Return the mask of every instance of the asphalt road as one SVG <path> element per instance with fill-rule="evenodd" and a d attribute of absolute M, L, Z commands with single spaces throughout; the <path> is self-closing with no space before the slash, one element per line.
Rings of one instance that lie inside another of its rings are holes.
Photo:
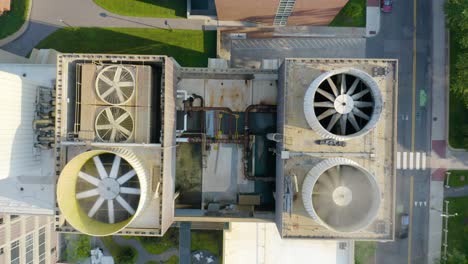
<path fill-rule="evenodd" d="M 413 1 L 395 0 L 393 13 L 382 14 L 380 33 L 375 37 L 367 40 L 366 49 L 366 56 L 380 58 L 395 58 L 399 60 L 398 132 L 398 152 L 425 152 L 429 157 L 431 142 L 430 138 L 431 112 L 430 106 L 431 94 L 431 77 L 430 73 L 431 53 L 431 21 L 432 13 L 430 1 Z M 396 238 L 395 242 L 379 243 L 377 248 L 376 263 L 382 264 L 411 263 L 427 263 L 429 208 L 429 185 L 431 177 L 429 166 L 427 170 L 397 170 L 396 189 L 396 229 L 398 234 L 399 224 L 399 215 L 404 212 L 410 214 L 410 233 L 407 239 Z M 428 104 L 424 107 L 419 106 L 419 94 L 422 89 L 428 94 Z M 413 46 L 415 40 L 417 45 Z"/>

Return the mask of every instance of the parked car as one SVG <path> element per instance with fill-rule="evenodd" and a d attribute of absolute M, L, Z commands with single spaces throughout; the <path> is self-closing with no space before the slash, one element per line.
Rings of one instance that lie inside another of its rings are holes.
<path fill-rule="evenodd" d="M 388 13 L 392 11 L 393 7 L 393 0 L 381 0 L 381 11 L 385 13 Z"/>
<path fill-rule="evenodd" d="M 409 218 L 408 214 L 404 213 L 400 215 L 400 225 L 398 237 L 402 239 L 407 238 L 408 234 L 409 224 Z"/>

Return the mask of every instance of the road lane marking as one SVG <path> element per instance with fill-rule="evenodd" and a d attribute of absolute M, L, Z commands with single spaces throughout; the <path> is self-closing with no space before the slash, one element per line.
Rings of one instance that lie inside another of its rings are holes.
<path fill-rule="evenodd" d="M 426 153 L 422 153 L 422 161 L 421 159 L 422 163 L 422 169 L 425 170 L 426 168 Z"/>
<path fill-rule="evenodd" d="M 409 169 L 413 169 L 414 159 L 414 154 L 415 153 L 411 152 L 409 154 Z"/>
<path fill-rule="evenodd" d="M 413 203 L 414 195 L 413 191 L 414 181 L 414 176 L 411 176 L 410 179 L 410 191 L 409 210 L 409 217 L 408 236 L 408 264 L 411 264 L 412 244 L 412 227 L 413 207 Z"/>
<path fill-rule="evenodd" d="M 415 169 L 418 170 L 420 169 L 420 155 L 421 157 L 420 153 L 421 154 L 420 152 L 416 152 L 415 155 L 415 161 L 416 161 L 415 165 Z"/>
<path fill-rule="evenodd" d="M 398 151 L 397 154 L 397 169 L 401 168 L 401 152 Z"/>
<path fill-rule="evenodd" d="M 416 97 L 416 70 L 417 48 L 417 41 L 416 37 L 417 33 L 417 0 L 414 0 L 413 5 L 413 58 L 412 71 L 413 69 L 412 78 L 413 76 L 412 85 L 412 121 L 411 142 L 411 151 L 415 151 L 415 131 Z"/>
<path fill-rule="evenodd" d="M 407 169 L 407 152 L 403 152 L 403 165 L 402 167 L 403 169 Z"/>

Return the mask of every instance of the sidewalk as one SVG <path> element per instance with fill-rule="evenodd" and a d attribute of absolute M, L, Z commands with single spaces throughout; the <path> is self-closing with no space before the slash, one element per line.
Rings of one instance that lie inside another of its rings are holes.
<path fill-rule="evenodd" d="M 442 224 L 442 218 L 440 214 L 443 207 L 443 200 L 444 190 L 443 183 L 446 169 L 453 165 L 457 161 L 451 160 L 447 160 L 448 114 L 448 64 L 447 43 L 445 23 L 445 16 L 443 8 L 444 0 L 432 0 L 432 26 L 433 30 L 432 37 L 432 59 L 431 63 L 432 73 L 432 94 L 431 98 L 432 116 L 432 122 L 431 133 L 432 147 L 431 156 L 432 178 L 430 182 L 430 194 L 429 229 L 428 254 L 427 258 L 429 264 L 435 263 L 435 259 L 439 259 L 441 254 Z M 441 101 L 446 103 L 440 103 Z"/>

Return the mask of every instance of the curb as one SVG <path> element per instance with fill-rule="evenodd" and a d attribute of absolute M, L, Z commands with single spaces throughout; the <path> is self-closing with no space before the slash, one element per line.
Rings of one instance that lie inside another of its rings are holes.
<path fill-rule="evenodd" d="M 29 26 L 30 18 L 33 2 L 33 0 L 30 0 L 29 3 L 27 14 L 25 21 L 18 31 L 17 31 L 11 35 L 6 37 L 2 39 L 0 39 L 0 47 L 1 47 L 15 40 L 21 36 L 27 30 Z"/>

